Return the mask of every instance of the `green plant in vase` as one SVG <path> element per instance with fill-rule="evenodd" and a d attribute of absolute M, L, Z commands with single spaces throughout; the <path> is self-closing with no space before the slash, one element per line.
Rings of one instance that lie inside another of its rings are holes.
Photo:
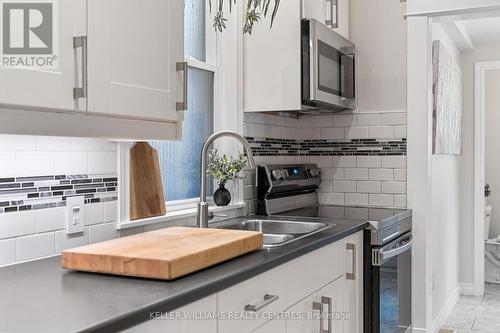
<path fill-rule="evenodd" d="M 244 15 L 244 23 L 243 32 L 250 34 L 252 33 L 254 25 L 270 14 L 271 16 L 270 23 L 270 27 L 272 27 L 280 5 L 280 0 L 246 0 L 247 2 Z M 216 31 L 221 32 L 226 29 L 226 24 L 227 20 L 224 15 L 224 0 L 213 0 L 209 0 L 210 11 L 212 11 L 212 1 L 214 1 L 217 8 L 213 20 L 213 26 Z M 236 3 L 236 0 L 225 0 L 228 5 L 230 13 L 233 7 Z"/>
<path fill-rule="evenodd" d="M 244 177 L 240 175 L 241 170 L 246 166 L 247 162 L 245 155 L 243 153 L 239 153 L 236 157 L 225 155 L 220 155 L 218 150 L 214 149 L 209 152 L 209 161 L 207 169 L 209 175 L 213 177 L 213 179 L 217 181 L 219 187 L 215 192 L 213 196 L 215 204 L 218 206 L 227 206 L 231 200 L 231 193 L 225 188 L 226 182 L 236 179 L 243 179 Z"/>

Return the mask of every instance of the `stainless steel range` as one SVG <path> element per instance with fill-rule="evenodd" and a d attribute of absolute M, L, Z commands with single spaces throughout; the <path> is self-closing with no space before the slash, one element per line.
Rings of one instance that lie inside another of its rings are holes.
<path fill-rule="evenodd" d="M 317 190 L 321 183 L 320 169 L 314 164 L 294 164 L 292 165 L 262 165 L 257 168 L 257 214 L 279 217 L 299 217 L 313 221 L 324 219 L 340 219 L 344 223 L 350 219 L 366 219 L 369 225 L 364 232 L 364 333 L 405 333 L 411 331 L 411 261 L 412 237 L 412 210 L 406 210 L 387 208 L 330 206 L 319 204 Z"/>

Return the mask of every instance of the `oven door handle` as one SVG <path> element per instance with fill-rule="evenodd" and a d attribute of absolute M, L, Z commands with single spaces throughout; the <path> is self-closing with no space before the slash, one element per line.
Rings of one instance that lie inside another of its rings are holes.
<path fill-rule="evenodd" d="M 401 246 L 387 251 L 380 251 L 379 255 L 381 260 L 381 261 L 385 261 L 390 258 L 394 257 L 405 252 L 411 248 L 413 244 L 413 240 L 411 237 L 408 242 Z"/>

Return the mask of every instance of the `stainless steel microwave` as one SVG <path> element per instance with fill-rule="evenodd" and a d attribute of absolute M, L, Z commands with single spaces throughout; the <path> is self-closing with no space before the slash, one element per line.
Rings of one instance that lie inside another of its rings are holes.
<path fill-rule="evenodd" d="M 357 89 L 356 70 L 357 54 L 355 44 L 348 40 L 325 25 L 313 19 L 301 21 L 301 37 L 302 81 L 302 112 L 331 112 L 347 110 L 352 110 L 356 108 Z"/>

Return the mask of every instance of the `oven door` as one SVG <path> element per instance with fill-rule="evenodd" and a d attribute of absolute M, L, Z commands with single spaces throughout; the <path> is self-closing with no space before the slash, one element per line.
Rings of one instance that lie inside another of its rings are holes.
<path fill-rule="evenodd" d="M 330 105 L 342 108 L 354 109 L 356 106 L 355 99 L 356 101 L 355 63 L 356 59 L 355 52 L 355 45 L 343 37 L 322 24 L 311 19 L 310 25 L 309 46 L 311 49 L 309 62 L 310 78 L 310 94 L 309 99 L 323 105 Z"/>
<path fill-rule="evenodd" d="M 370 287 L 367 297 L 370 302 L 366 305 L 370 307 L 369 329 L 368 332 L 375 333 L 402 333 L 411 332 L 411 257 L 412 237 L 410 232 L 381 247 L 373 247 L 371 251 L 371 270 L 369 275 Z"/>

